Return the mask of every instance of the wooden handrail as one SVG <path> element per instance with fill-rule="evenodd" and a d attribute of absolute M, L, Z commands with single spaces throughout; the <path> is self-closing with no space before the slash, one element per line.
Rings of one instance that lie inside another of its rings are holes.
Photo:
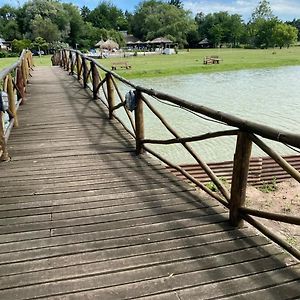
<path fill-rule="evenodd" d="M 33 66 L 32 55 L 30 51 L 23 50 L 20 56 L 17 61 L 8 67 L 0 71 L 0 79 L 3 83 L 2 89 L 0 86 L 1 100 L 3 95 L 7 95 L 8 101 L 8 109 L 0 112 L 0 161 L 4 161 L 9 160 L 9 156 L 7 148 L 7 141 L 9 137 L 12 127 L 18 127 L 19 123 L 18 121 L 17 110 L 19 105 L 24 103 L 25 99 L 25 93 L 27 84 L 30 76 L 30 72 Z M 6 113 L 10 116 L 9 125 L 5 129 L 3 119 Z M 15 98 L 17 95 L 17 104 Z M 1 94 L 4 92 L 6 94 Z"/>
<path fill-rule="evenodd" d="M 89 71 L 92 76 L 92 90 L 94 99 L 99 99 L 109 108 L 109 118 L 113 117 L 120 121 L 124 127 L 136 140 L 136 153 L 141 154 L 145 150 L 182 174 L 190 181 L 228 208 L 230 212 L 230 223 L 234 226 L 241 226 L 243 219 L 253 225 L 299 259 L 299 252 L 285 242 L 271 233 L 262 225 L 249 215 L 299 225 L 300 218 L 255 210 L 244 207 L 248 172 L 252 141 L 274 159 L 283 169 L 300 182 L 300 173 L 272 149 L 265 144 L 259 137 L 300 148 L 300 135 L 280 130 L 264 125 L 250 121 L 219 111 L 214 110 L 205 106 L 195 104 L 174 96 L 151 89 L 136 85 L 100 64 L 92 58 L 86 56 L 76 50 L 68 49 L 63 57 L 70 57 L 68 64 L 72 75 L 74 74 L 74 65 L 76 65 L 76 77 L 81 81 L 81 64 L 79 60 L 83 62 L 90 61 L 91 67 Z M 230 194 L 210 168 L 187 143 L 230 135 L 237 135 L 237 140 L 232 179 L 231 192 Z M 206 133 L 201 135 L 189 137 L 180 137 L 176 131 L 169 125 L 160 113 L 150 102 L 146 96 L 150 96 L 154 100 L 158 99 L 179 107 L 196 114 L 202 115 L 223 124 L 235 128 L 227 130 Z M 207 187 L 181 167 L 174 164 L 158 153 L 149 148 L 146 144 L 181 144 L 199 164 L 216 186 L 221 194 L 213 192 Z M 145 139 L 143 111 L 143 103 L 145 103 L 152 113 L 160 120 L 163 125 L 175 138 L 166 140 Z M 130 88 L 134 89 L 136 98 L 135 118 L 133 119 L 131 113 L 127 110 L 125 102 L 117 85 L 116 81 L 120 82 Z M 112 112 L 119 107 L 124 107 L 133 129 L 134 133 L 129 130 L 116 115 Z M 118 96 L 120 103 L 115 105 L 114 91 Z M 104 101 L 98 92 L 101 87 L 105 98 Z M 102 80 L 98 68 L 106 74 Z M 103 89 L 105 82 L 107 90 Z M 85 75 L 82 83 L 85 84 Z M 85 68 L 82 73 L 86 74 Z"/>

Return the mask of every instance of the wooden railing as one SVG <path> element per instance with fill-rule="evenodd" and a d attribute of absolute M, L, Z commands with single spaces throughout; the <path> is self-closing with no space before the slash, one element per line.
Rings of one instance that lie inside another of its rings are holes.
<path fill-rule="evenodd" d="M 32 54 L 30 51 L 23 50 L 23 51 L 17 62 L 6 68 L 0 71 L 0 161 L 4 161 L 9 160 L 9 154 L 7 148 L 7 143 L 12 127 L 18 127 L 19 125 L 17 113 L 18 107 L 25 102 L 26 88 L 32 67 L 33 67 Z"/>
<path fill-rule="evenodd" d="M 300 183 L 300 173 L 263 141 L 261 138 L 274 141 L 299 149 L 300 145 L 300 135 L 286 132 L 236 117 L 204 106 L 198 105 L 170 95 L 136 85 L 104 67 L 94 60 L 74 50 L 64 50 L 56 54 L 62 67 L 81 82 L 84 88 L 90 88 L 94 99 L 100 99 L 108 108 L 109 118 L 115 118 L 120 121 L 126 130 L 136 139 L 136 154 L 139 155 L 146 151 L 167 165 L 175 169 L 182 174 L 191 182 L 228 208 L 230 221 L 233 226 L 242 226 L 244 219 L 300 260 L 300 252 L 262 224 L 252 216 L 293 224 L 300 225 L 300 217 L 278 214 L 246 208 L 245 204 L 247 180 L 252 144 L 256 145 L 277 162 L 279 166 Z M 202 158 L 195 152 L 190 143 L 224 136 L 237 136 L 235 149 L 231 191 L 227 189 Z M 185 110 L 197 116 L 203 116 L 212 121 L 216 121 L 231 127 L 229 130 L 218 131 L 190 137 L 181 137 L 177 131 L 170 125 L 154 105 L 158 100 Z M 174 164 L 148 146 L 150 144 L 181 144 L 206 173 L 217 188 L 219 192 L 213 192 L 205 185 L 179 166 Z M 144 111 L 146 107 L 174 137 L 174 139 L 162 140 L 146 139 L 144 125 Z M 130 128 L 115 114 L 115 110 L 123 107 L 130 123 Z M 132 89 L 130 100 L 124 98 L 119 85 Z M 131 105 L 134 114 L 128 109 Z"/>

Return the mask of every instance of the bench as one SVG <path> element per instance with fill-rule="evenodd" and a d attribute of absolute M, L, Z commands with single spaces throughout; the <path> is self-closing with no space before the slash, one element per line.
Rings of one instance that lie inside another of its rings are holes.
<path fill-rule="evenodd" d="M 223 59 L 219 58 L 219 56 L 206 56 L 205 58 L 204 56 L 203 64 L 219 64 L 221 60 Z"/>
<path fill-rule="evenodd" d="M 114 62 L 113 64 L 112 62 L 111 70 L 117 70 L 118 67 L 121 68 L 131 69 L 131 65 L 128 64 L 128 62 Z"/>

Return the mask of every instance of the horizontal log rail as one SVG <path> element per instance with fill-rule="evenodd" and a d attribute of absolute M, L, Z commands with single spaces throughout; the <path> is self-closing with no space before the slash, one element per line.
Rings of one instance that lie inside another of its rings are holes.
<path fill-rule="evenodd" d="M 93 98 L 101 101 L 107 106 L 109 118 L 114 118 L 120 121 L 123 126 L 136 140 L 136 153 L 139 155 L 146 151 L 180 173 L 192 183 L 217 200 L 230 211 L 230 223 L 234 226 L 242 226 L 244 220 L 253 225 L 300 260 L 300 251 L 288 244 L 284 240 L 268 230 L 253 217 L 263 218 L 298 225 L 300 224 L 300 217 L 278 214 L 250 209 L 245 207 L 246 190 L 252 143 L 256 145 L 277 162 L 279 166 L 300 183 L 300 173 L 272 149 L 265 144 L 260 138 L 275 141 L 300 150 L 300 135 L 280 130 L 244 119 L 200 105 L 195 104 L 177 97 L 151 89 L 136 85 L 100 64 L 92 58 L 86 56 L 77 50 L 65 49 L 55 56 L 60 58 L 59 65 L 80 81 L 84 88 L 89 88 L 93 94 Z M 225 136 L 237 136 L 236 148 L 234 156 L 233 171 L 230 192 L 212 170 L 196 152 L 189 143 L 196 142 Z M 197 136 L 183 137 L 170 125 L 154 105 L 158 101 L 183 109 L 191 114 L 200 116 L 208 121 L 213 121 L 231 127 L 227 130 L 208 132 Z M 159 153 L 148 146 L 156 144 L 167 145 L 180 144 L 202 168 L 217 188 L 217 193 L 211 190 L 183 168 L 173 163 Z M 146 109 L 159 120 L 162 125 L 174 138 L 168 139 L 150 139 L 145 137 L 144 122 L 144 111 Z M 131 130 L 116 114 L 116 110 L 123 108 L 130 124 Z M 118 84 L 123 85 L 127 90 L 132 89 L 124 98 Z"/>
<path fill-rule="evenodd" d="M 23 50 L 18 60 L 14 63 L 8 67 L 0 71 L 0 161 L 6 161 L 10 159 L 9 154 L 7 148 L 7 143 L 12 127 L 18 127 L 19 125 L 17 112 L 19 105 L 24 104 L 25 100 L 26 91 L 26 87 L 30 76 L 31 76 L 30 71 L 33 70 L 33 66 L 32 53 L 29 51 Z"/>

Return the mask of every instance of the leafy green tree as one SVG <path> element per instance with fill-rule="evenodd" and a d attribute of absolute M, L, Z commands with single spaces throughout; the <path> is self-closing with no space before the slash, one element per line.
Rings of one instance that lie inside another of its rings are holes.
<path fill-rule="evenodd" d="M 40 37 L 44 39 L 48 42 L 51 42 L 60 40 L 61 36 L 61 32 L 59 30 L 57 25 L 53 23 L 52 22 L 51 20 L 47 18 L 43 18 L 39 15 L 37 15 L 31 23 L 32 37 L 36 39 L 36 38 Z"/>
<path fill-rule="evenodd" d="M 227 42 L 228 42 L 234 47 L 235 47 L 242 41 L 246 34 L 246 28 L 241 16 L 237 14 L 234 14 L 230 16 L 230 19 L 227 25 Z"/>
<path fill-rule="evenodd" d="M 298 31 L 298 29 L 290 25 L 282 23 L 279 23 L 275 25 L 273 34 L 275 42 L 280 48 L 280 49 L 285 46 L 289 47 L 289 46 L 297 41 Z"/>
<path fill-rule="evenodd" d="M 32 1 L 26 2 L 19 13 L 18 20 L 20 29 L 22 29 L 24 34 L 27 36 L 35 38 L 37 36 L 32 32 L 33 26 L 33 21 L 37 20 L 41 23 L 40 19 L 45 20 L 50 26 L 52 32 L 56 31 L 54 27 L 60 32 L 59 36 L 63 38 L 69 35 L 69 19 L 68 14 L 61 3 L 57 0 L 30 0 Z M 51 25 L 54 24 L 55 26 Z"/>
<path fill-rule="evenodd" d="M 80 10 L 75 6 L 71 4 L 63 4 L 63 7 L 68 16 L 69 24 L 69 30 L 68 34 L 63 40 L 65 41 L 74 47 L 83 34 L 83 30 L 84 22 L 80 14 Z"/>
<path fill-rule="evenodd" d="M 161 1 L 153 0 L 148 0 L 140 3 L 135 12 L 132 19 L 132 33 L 140 39 L 143 40 L 153 39 L 160 36 L 165 36 L 182 46 L 187 44 L 187 35 L 196 28 L 195 23 L 189 12 L 170 4 Z"/>
<path fill-rule="evenodd" d="M 17 16 L 17 9 L 9 5 L 3 5 L 0 9 L 0 36 L 7 40 L 12 40 L 15 38 L 19 38 L 22 36 L 21 35 L 17 21 L 16 22 Z"/>
<path fill-rule="evenodd" d="M 31 43 L 30 48 L 34 50 L 38 50 L 40 52 L 42 50 L 47 51 L 48 47 L 49 47 L 49 43 L 45 42 L 47 41 L 41 37 L 36 37 L 34 41 Z"/>
<path fill-rule="evenodd" d="M 81 9 L 81 13 L 80 13 L 83 20 L 83 21 L 87 22 L 89 18 L 91 11 L 87 6 L 83 6 Z"/>
<path fill-rule="evenodd" d="M 294 20 L 290 22 L 286 22 L 287 24 L 292 26 L 296 28 L 297 28 L 298 32 L 298 42 L 300 39 L 300 19 L 292 19 Z"/>
<path fill-rule="evenodd" d="M 260 48 L 266 48 L 274 46 L 275 44 L 273 33 L 275 27 L 279 22 L 278 18 L 274 16 L 270 6 L 270 2 L 266 0 L 262 0 L 254 10 L 250 21 L 248 25 L 249 36 L 250 38 L 250 43 L 254 46 Z"/>
<path fill-rule="evenodd" d="M 270 2 L 266 0 L 261 0 L 258 5 L 254 10 L 252 13 L 251 18 L 251 22 L 253 23 L 260 19 L 266 20 L 274 18 L 274 17 L 270 4 Z"/>
<path fill-rule="evenodd" d="M 119 30 L 124 30 L 127 28 L 124 28 L 124 24 L 126 24 L 126 19 L 122 11 L 108 1 L 103 1 L 93 10 L 90 13 L 87 19 L 87 21 L 91 22 L 92 23 L 94 27 L 100 28 L 104 28 L 108 30 L 112 29 Z"/>
<path fill-rule="evenodd" d="M 24 49 L 26 49 L 30 47 L 31 43 L 31 41 L 27 39 L 24 39 L 20 40 L 14 39 L 12 42 L 12 51 L 18 53 L 22 51 Z"/>
<path fill-rule="evenodd" d="M 18 23 L 15 21 L 17 20 L 10 20 L 3 26 L 2 35 L 6 40 L 10 41 L 16 38 L 18 39 L 21 38 L 21 34 L 19 30 Z"/>
<path fill-rule="evenodd" d="M 195 20 L 197 24 L 200 39 L 206 38 L 213 43 L 215 47 L 225 43 L 234 46 L 238 45 L 242 37 L 245 33 L 245 28 L 241 16 L 237 14 L 231 15 L 227 12 L 218 12 L 216 13 L 208 14 L 206 16 L 202 13 L 196 15 Z"/>
<path fill-rule="evenodd" d="M 177 7 L 178 8 L 183 8 L 183 4 L 181 0 L 170 0 L 168 3 L 171 5 L 173 5 Z"/>

